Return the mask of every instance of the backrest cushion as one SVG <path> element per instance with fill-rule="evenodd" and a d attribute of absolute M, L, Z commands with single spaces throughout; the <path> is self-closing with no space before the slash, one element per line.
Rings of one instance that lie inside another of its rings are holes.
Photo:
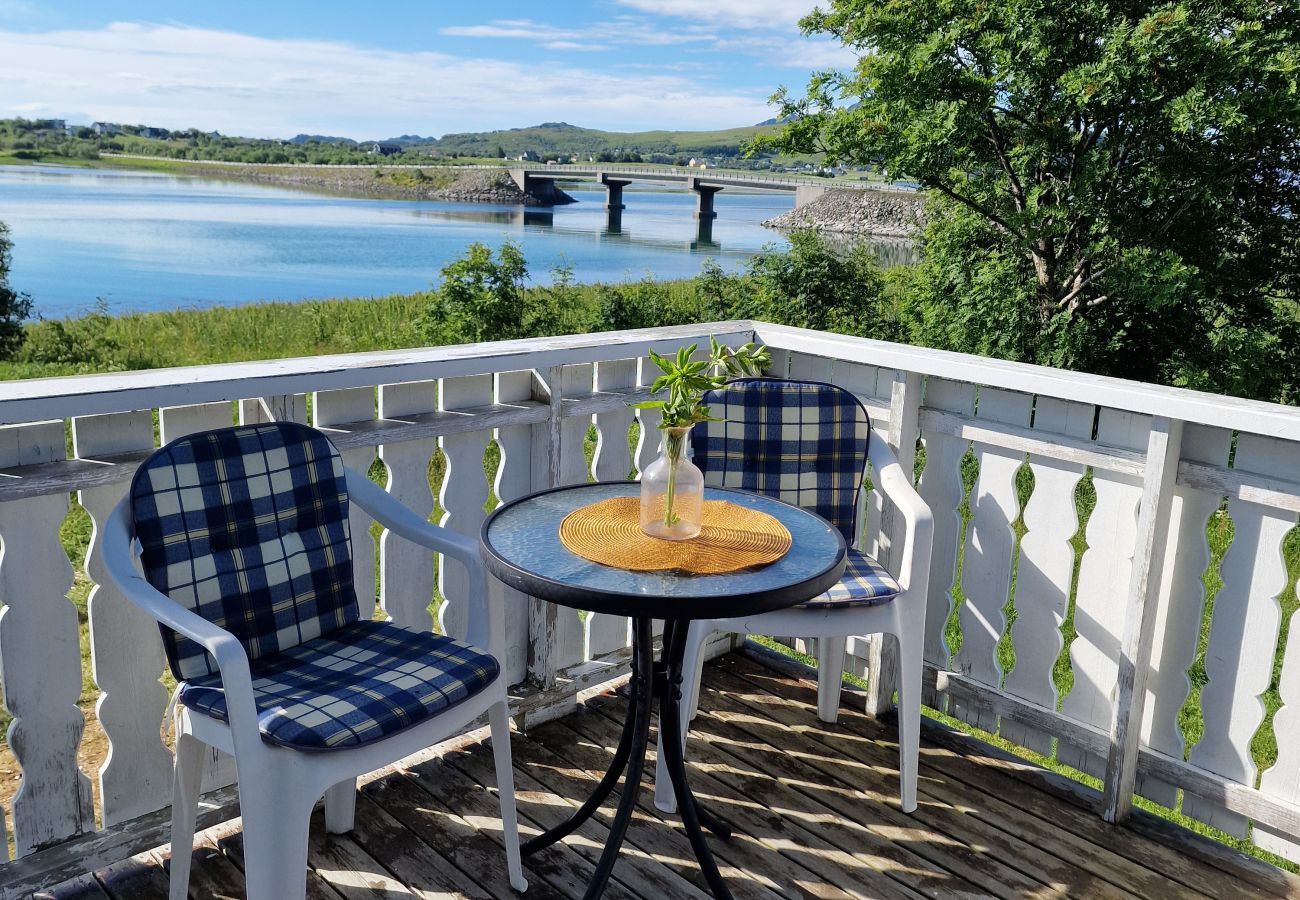
<path fill-rule="evenodd" d="M 348 527 L 348 504 L 343 465 L 335 448 L 322 433 L 295 423 L 272 423 L 222 429 L 185 436 L 159 449 L 142 464 L 133 480 L 130 497 L 135 533 L 142 546 L 143 573 L 149 582 L 176 602 L 235 635 L 253 661 L 321 636 L 358 619 Z M 215 663 L 201 646 L 163 626 L 164 643 L 171 670 L 178 680 L 216 673 Z"/>
<path fill-rule="evenodd" d="M 855 538 L 859 492 L 863 481 L 870 430 L 869 417 L 859 401 L 850 392 L 830 384 L 772 379 L 736 379 L 704 396 L 714 420 L 697 424 L 692 431 L 693 460 L 704 471 L 706 485 L 739 488 L 771 496 L 816 512 L 838 528 L 850 544 Z"/>

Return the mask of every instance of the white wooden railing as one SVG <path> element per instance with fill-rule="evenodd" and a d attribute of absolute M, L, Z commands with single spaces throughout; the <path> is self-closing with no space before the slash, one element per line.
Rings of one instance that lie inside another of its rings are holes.
<path fill-rule="evenodd" d="M 549 485 L 628 476 L 656 453 L 652 426 L 629 448 L 630 402 L 643 397 L 656 374 L 645 355 L 715 336 L 727 343 L 758 339 L 774 349 L 774 373 L 836 382 L 862 397 L 877 429 L 909 464 L 925 449 L 920 489 L 936 515 L 937 531 L 927 619 L 927 704 L 1105 780 L 1105 817 L 1122 821 L 1136 792 L 1183 812 L 1281 854 L 1300 857 L 1300 640 L 1281 645 L 1282 611 L 1297 602 L 1281 548 L 1300 511 L 1300 411 L 1286 407 L 758 323 L 731 322 L 549 339 L 6 383 L 0 384 L 0 673 L 11 724 L 7 740 L 24 778 L 7 817 L 17 859 L 0 868 L 0 886 L 15 891 L 164 842 L 171 756 L 158 727 L 166 702 L 156 630 L 109 588 L 96 586 L 88 604 L 92 677 L 100 696 L 96 716 L 112 750 L 97 773 L 80 771 L 82 670 L 76 609 L 66 596 L 74 576 L 58 537 L 73 494 L 97 524 L 126 489 L 134 465 L 163 440 L 238 420 L 295 419 L 325 428 L 355 469 L 383 461 L 391 493 L 423 515 L 442 507 L 445 525 L 475 535 L 490 497 L 507 500 Z M 518 598 L 510 607 L 507 669 L 520 715 L 537 719 L 570 709 L 577 692 L 623 672 L 627 658 L 627 621 Z M 355 524 L 359 584 L 378 576 L 381 610 L 400 623 L 430 627 L 430 596 L 441 595 L 437 625 L 455 634 L 462 621 L 463 588 L 424 554 L 382 536 L 373 555 L 367 521 Z M 869 677 L 869 706 L 881 710 L 890 698 L 892 657 L 887 641 L 849 641 L 849 668 Z M 1208 522 L 1226 515 L 1234 528 L 1211 618 L 1204 622 Z M 1204 628 L 1207 683 L 1199 698 L 1204 736 L 1189 750 L 1177 725 Z M 1251 745 L 1261 727 L 1275 659 L 1281 660 L 1281 708 L 1268 725 L 1276 737 L 1277 763 L 1261 774 Z M 875 494 L 867 495 L 863 545 L 889 562 L 893 522 Z M 1076 489 L 1087 480 L 1096 494 L 1080 558 L 1070 543 L 1080 525 Z M 1063 697 L 1054 676 L 1068 615 L 1078 630 L 1066 657 L 1074 685 Z M 216 790 L 233 778 L 228 761 L 213 759 L 207 785 Z M 448 472 L 435 499 L 429 477 L 431 459 L 441 450 Z M 1016 479 L 1026 466 L 1034 483 L 1023 509 Z M 501 457 L 489 483 L 483 458 L 493 440 Z M 1015 665 L 1002 672 L 997 647 L 1010 643 Z M 86 569 L 93 582 L 101 569 L 93 539 Z M 586 439 L 593 426 L 599 438 L 590 464 Z M 962 469 L 978 472 L 968 497 Z M 229 789 L 213 797 L 231 810 Z"/>

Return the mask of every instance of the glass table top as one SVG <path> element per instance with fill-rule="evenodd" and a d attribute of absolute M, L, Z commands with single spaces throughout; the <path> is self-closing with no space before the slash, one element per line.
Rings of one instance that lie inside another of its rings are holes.
<path fill-rule="evenodd" d="M 814 597 L 836 583 L 844 567 L 845 547 L 841 534 L 816 514 L 762 495 L 726 489 L 706 488 L 705 499 L 726 501 L 765 512 L 781 521 L 793 536 L 791 550 L 778 561 L 759 568 L 721 575 L 632 572 L 591 562 L 569 551 L 558 538 L 559 523 L 573 510 L 614 496 L 640 496 L 638 482 L 608 482 L 562 488 L 531 495 L 497 509 L 484 525 L 482 535 L 484 557 L 490 571 L 514 588 L 567 606 L 625 614 L 698 618 L 747 614 L 792 605 Z"/>

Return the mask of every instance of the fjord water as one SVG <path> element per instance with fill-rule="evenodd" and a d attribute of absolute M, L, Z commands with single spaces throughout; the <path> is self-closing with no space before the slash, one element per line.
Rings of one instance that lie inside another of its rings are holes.
<path fill-rule="evenodd" d="M 534 282 L 548 282 L 553 266 L 567 264 L 579 282 L 690 278 L 697 275 L 708 257 L 733 270 L 766 246 L 785 246 L 782 236 L 759 223 L 792 208 L 793 195 L 723 191 L 715 198 L 718 214 L 706 241 L 699 240 L 692 192 L 627 189 L 620 231 L 608 230 L 603 190 L 567 189 L 580 203 L 549 208 L 339 197 L 253 183 L 117 170 L 43 166 L 0 166 L 0 220 L 10 225 L 14 244 L 10 285 L 33 296 L 35 313 L 50 319 L 84 311 L 102 297 L 112 313 L 312 298 L 371 296 L 428 289 L 436 282 L 439 270 L 475 240 L 495 247 L 510 239 L 521 244 Z"/>

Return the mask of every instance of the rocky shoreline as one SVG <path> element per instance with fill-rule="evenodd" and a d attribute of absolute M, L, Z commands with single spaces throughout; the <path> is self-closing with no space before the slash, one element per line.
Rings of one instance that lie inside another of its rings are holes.
<path fill-rule="evenodd" d="M 782 229 L 810 229 L 821 232 L 870 235 L 879 237 L 912 238 L 925 226 L 925 194 L 918 192 L 895 190 L 867 190 L 831 188 L 814 200 L 762 223 L 766 226 Z"/>
<path fill-rule="evenodd" d="M 439 172 L 436 168 L 422 169 L 370 167 L 326 168 L 307 170 L 224 166 L 204 168 L 200 174 L 336 194 L 383 199 L 426 200 L 507 205 L 547 206 L 577 202 L 550 182 L 540 182 L 541 188 L 528 194 L 517 186 L 507 171 L 476 171 L 453 173 Z"/>

